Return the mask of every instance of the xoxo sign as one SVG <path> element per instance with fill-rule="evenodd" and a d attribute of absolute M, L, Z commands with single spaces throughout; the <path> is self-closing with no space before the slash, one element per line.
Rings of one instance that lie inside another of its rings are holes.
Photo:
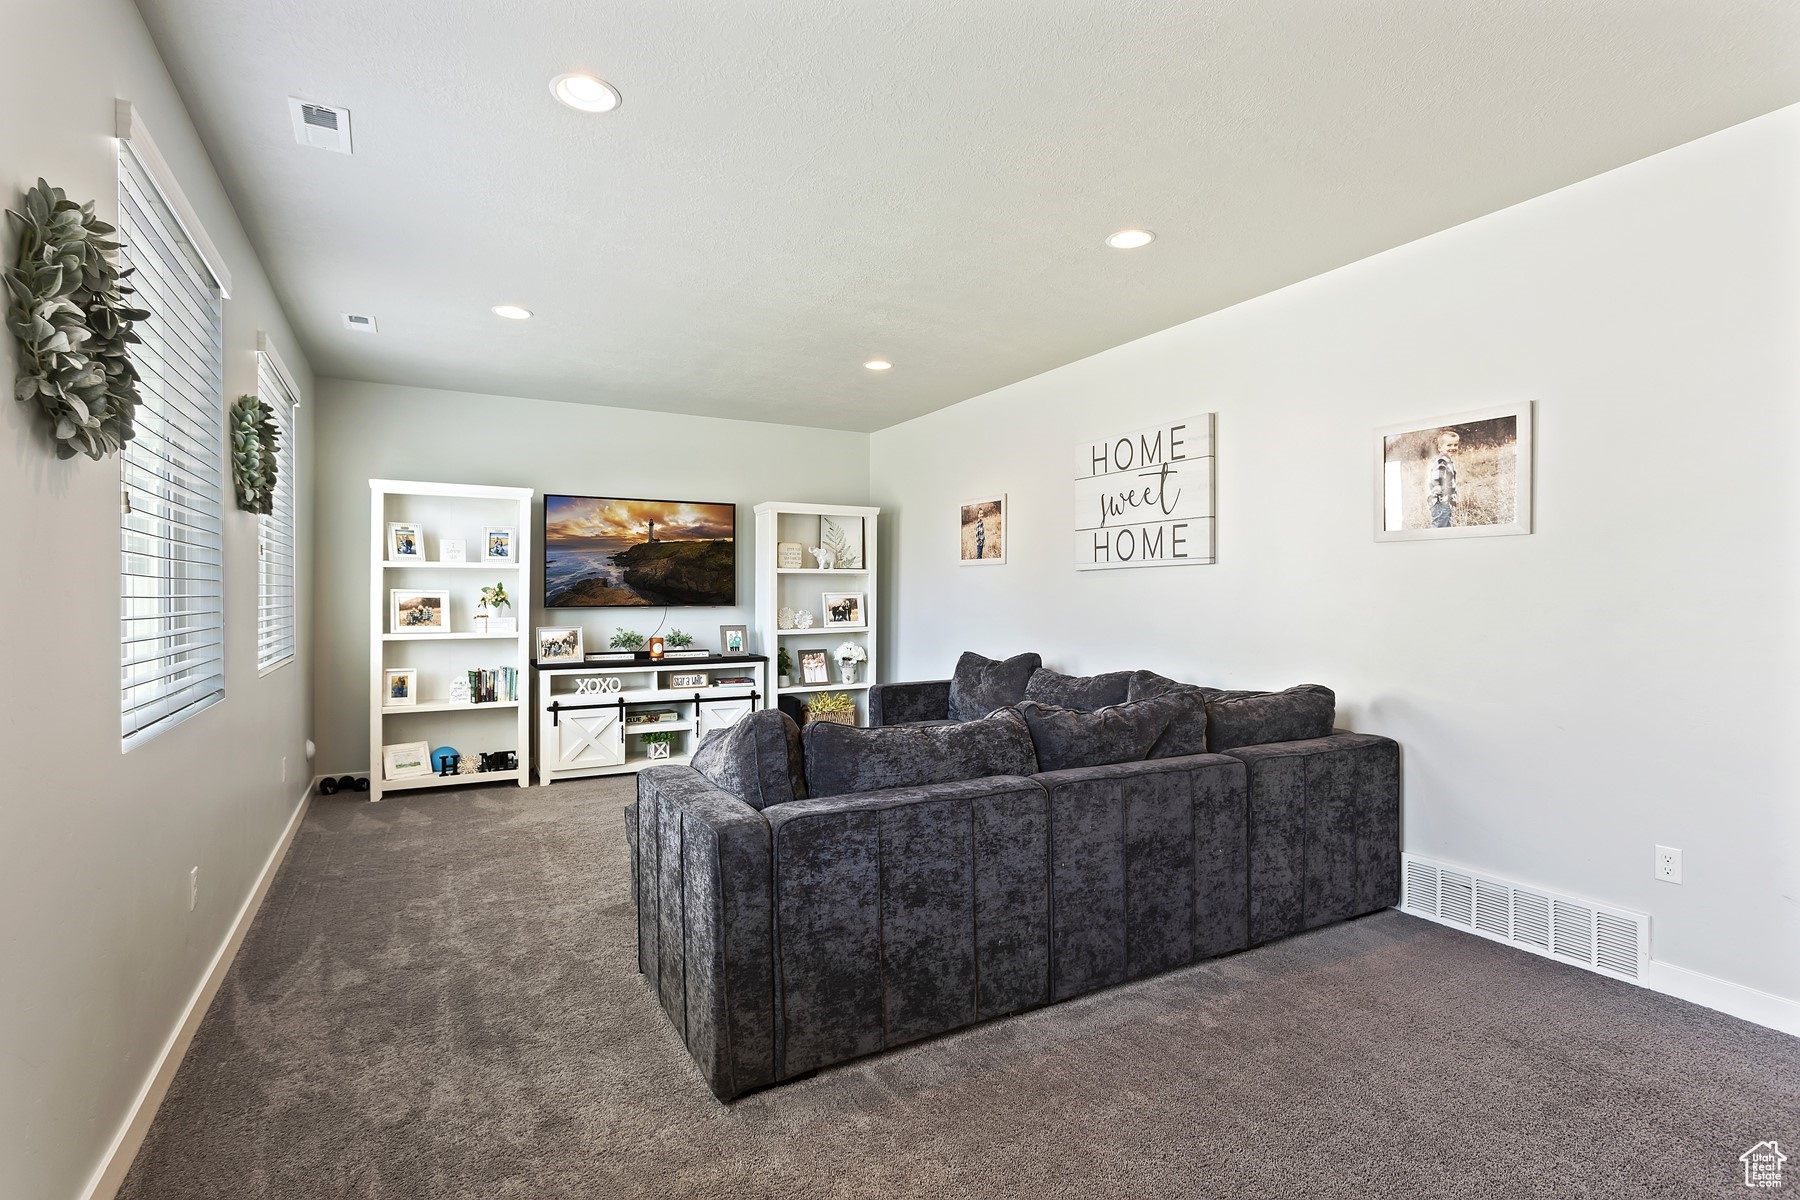
<path fill-rule="evenodd" d="M 1207 413 L 1084 443 L 1076 448 L 1075 553 L 1077 570 L 1106 569 L 1159 565 L 1214 563 L 1214 477 L 1213 414 Z"/>

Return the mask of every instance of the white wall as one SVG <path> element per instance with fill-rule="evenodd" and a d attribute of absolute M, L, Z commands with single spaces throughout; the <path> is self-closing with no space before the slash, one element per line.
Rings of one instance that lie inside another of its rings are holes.
<path fill-rule="evenodd" d="M 754 505 L 770 499 L 863 504 L 868 488 L 868 437 L 864 434 L 327 379 L 320 382 L 316 437 L 326 482 L 318 500 L 319 558 L 317 602 L 322 613 L 315 673 L 320 703 L 316 716 L 320 769 L 333 773 L 367 771 L 369 477 L 528 487 L 535 489 L 533 529 L 541 529 L 543 493 L 732 501 L 738 505 L 738 607 L 669 609 L 667 623 L 693 634 L 701 645 L 717 645 L 719 624 L 753 624 Z M 603 645 L 617 627 L 654 632 L 664 609 L 555 610 L 548 619 L 541 609 L 523 617 L 534 624 L 581 625 L 589 648 Z"/>
<path fill-rule="evenodd" d="M 299 662 L 258 679 L 256 664 L 257 519 L 232 509 L 226 517 L 227 690 L 225 700 L 127 755 L 119 750 L 119 469 L 116 459 L 57 461 L 31 410 L 10 400 L 16 343 L 0 334 L 0 375 L 10 386 L 0 409 L 0 505 L 7 531 L 0 637 L 8 684 L 0 720 L 0 1148 L 0 1196 L 64 1200 L 86 1188 L 304 792 L 312 682 Z M 268 331 L 310 401 L 311 374 L 133 6 L 123 0 L 89 0 L 78 7 L 49 0 L 2 0 L 0 37 L 9 48 L 0 81 L 0 185 L 9 208 L 39 175 L 116 216 L 115 97 L 135 103 L 234 277 L 234 295 L 224 306 L 227 396 L 255 390 L 256 333 Z M 300 421 L 302 546 L 310 513 L 310 410 Z M 200 867 L 199 906 L 187 910 L 187 878 L 190 867 Z M 302 594 L 300 652 L 310 652 L 309 605 Z M 17 244 L 10 222 L 0 244 L 10 264 Z M 289 783 L 278 780 L 281 756 L 289 758 Z"/>
<path fill-rule="evenodd" d="M 1226 687 L 1322 682 L 1338 690 L 1342 725 L 1392 736 L 1404 744 L 1407 848 L 1651 913 L 1656 959 L 1800 1000 L 1800 821 L 1796 815 L 1797 548 L 1800 544 L 1800 388 L 1800 109 L 1789 109 L 1337 271 L 873 435 L 871 500 L 896 514 L 884 539 L 889 678 L 943 677 L 964 646 L 995 654 L 1038 648 L 1051 665 L 1080 672 L 1139 665 Z M 1537 533 L 1523 537 L 1376 544 L 1372 539 L 1373 428 L 1520 398 L 1538 402 Z M 1079 573 L 1073 570 L 1071 458 L 1080 440 L 1209 409 L 1218 413 L 1218 565 Z M 1001 491 L 1011 494 L 1009 564 L 985 570 L 956 566 L 956 500 Z M 1651 880 L 1653 843 L 1686 851 L 1681 887 Z"/>

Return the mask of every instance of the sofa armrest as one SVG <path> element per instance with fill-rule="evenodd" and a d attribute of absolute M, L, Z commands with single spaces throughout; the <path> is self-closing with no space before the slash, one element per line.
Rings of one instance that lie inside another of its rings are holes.
<path fill-rule="evenodd" d="M 662 766 L 641 771 L 638 777 L 638 877 L 639 963 L 711 1090 L 722 1100 L 773 1082 L 773 959 L 770 925 L 772 891 L 769 825 L 763 815 L 687 766 Z"/>
<path fill-rule="evenodd" d="M 869 689 L 870 723 L 872 727 L 948 720 L 951 680 L 941 680 L 877 684 Z"/>
<path fill-rule="evenodd" d="M 1400 746 L 1389 738 L 1340 731 L 1323 738 L 1236 748 L 1223 753 L 1246 764 L 1249 789 L 1250 917 L 1253 944 L 1394 906 L 1400 899 Z"/>

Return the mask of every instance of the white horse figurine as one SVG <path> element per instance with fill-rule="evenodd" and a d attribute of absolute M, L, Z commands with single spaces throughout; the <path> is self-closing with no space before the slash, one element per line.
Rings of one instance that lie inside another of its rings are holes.
<path fill-rule="evenodd" d="M 809 552 L 817 561 L 819 569 L 833 569 L 835 565 L 835 555 L 832 550 L 820 547 L 812 547 Z"/>

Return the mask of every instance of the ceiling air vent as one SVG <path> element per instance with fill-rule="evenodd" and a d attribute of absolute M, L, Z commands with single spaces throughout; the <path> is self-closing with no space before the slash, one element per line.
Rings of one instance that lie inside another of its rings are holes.
<path fill-rule="evenodd" d="M 296 140 L 299 144 L 329 150 L 347 155 L 352 153 L 350 114 L 348 109 L 310 102 L 289 96 L 290 114 Z"/>
<path fill-rule="evenodd" d="M 342 313 L 341 318 L 343 326 L 347 329 L 358 332 L 373 333 L 378 331 L 377 321 L 374 317 L 360 314 Z"/>

